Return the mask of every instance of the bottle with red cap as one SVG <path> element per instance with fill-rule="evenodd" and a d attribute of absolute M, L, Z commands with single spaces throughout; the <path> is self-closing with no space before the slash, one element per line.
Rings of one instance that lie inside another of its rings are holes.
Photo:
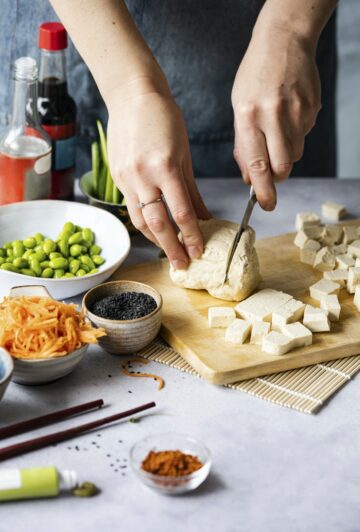
<path fill-rule="evenodd" d="M 69 94 L 67 86 L 65 51 L 67 47 L 67 34 L 63 24 L 56 22 L 48 22 L 41 24 L 39 31 L 39 47 L 41 51 L 38 94 L 38 108 L 41 124 L 51 138 L 53 147 L 52 162 L 51 199 L 71 199 L 73 195 L 75 168 L 76 126 L 76 104 Z"/>

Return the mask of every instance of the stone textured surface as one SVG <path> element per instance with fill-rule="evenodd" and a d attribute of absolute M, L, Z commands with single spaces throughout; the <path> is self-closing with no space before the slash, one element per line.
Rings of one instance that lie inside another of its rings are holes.
<path fill-rule="evenodd" d="M 163 366 L 151 363 L 146 368 L 165 378 L 166 387 L 158 393 L 155 381 L 129 378 L 119 372 L 122 358 L 105 354 L 98 348 L 91 348 L 75 372 L 54 384 L 34 387 L 24 387 L 12 383 L 0 405 L 0 425 L 102 396 L 108 406 L 101 412 L 91 413 L 36 432 L 40 434 L 65 428 L 155 399 L 158 407 L 135 424 L 126 421 L 63 443 L 2 463 L 0 468 L 25 467 L 54 464 L 61 468 L 75 469 L 81 479 L 95 481 L 103 491 L 96 499 L 81 500 L 66 496 L 60 499 L 1 504 L 0 532 L 25 531 L 33 528 L 40 532 L 64 532 L 76 530 L 138 532 L 179 531 L 260 532 L 354 532 L 359 530 L 360 514 L 359 498 L 360 444 L 359 413 L 360 395 L 359 376 L 349 383 L 316 416 L 307 416 L 225 388 L 212 386 L 203 381 Z M 182 497 L 166 498 L 144 488 L 129 469 L 129 448 L 140 438 L 148 434 L 170 430 L 193 434 L 203 440 L 213 452 L 213 468 L 208 481 L 194 493 Z M 260 238 L 292 230 L 296 211 L 313 210 L 319 213 L 322 201 L 332 199 L 346 204 L 351 214 L 360 218 L 360 181 L 293 180 L 280 186 L 278 208 L 274 213 L 265 213 L 255 208 L 252 223 Z M 240 220 L 247 197 L 247 190 L 239 183 L 239 194 L 235 194 L 236 181 L 201 180 L 200 186 L 210 208 L 218 217 Z M 158 254 L 139 237 L 135 242 L 127 263 L 148 259 Z M 15 442 L 36 434 L 32 433 L 8 441 Z"/>

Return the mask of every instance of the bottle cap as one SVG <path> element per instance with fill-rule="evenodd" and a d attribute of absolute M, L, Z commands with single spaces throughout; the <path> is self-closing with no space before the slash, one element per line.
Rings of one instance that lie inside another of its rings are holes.
<path fill-rule="evenodd" d="M 39 32 L 39 39 L 38 44 L 40 49 L 43 49 L 51 51 L 63 50 L 63 49 L 67 48 L 67 33 L 64 27 L 61 23 L 57 22 L 47 22 L 40 25 Z"/>
<path fill-rule="evenodd" d="M 38 75 L 37 64 L 34 58 L 28 57 L 22 57 L 17 59 L 14 63 L 13 69 L 14 73 L 14 78 L 18 80 L 27 81 L 35 81 Z"/>

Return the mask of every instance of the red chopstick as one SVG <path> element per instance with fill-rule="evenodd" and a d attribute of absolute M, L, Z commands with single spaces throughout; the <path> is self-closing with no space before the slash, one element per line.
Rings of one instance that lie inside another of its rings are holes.
<path fill-rule="evenodd" d="M 33 439 L 21 442 L 17 444 L 11 445 L 0 449 L 0 461 L 3 461 L 9 458 L 21 455 L 31 451 L 39 449 L 55 443 L 61 442 L 72 438 L 80 434 L 121 419 L 128 416 L 135 414 L 156 406 L 155 402 L 151 402 L 126 411 L 102 418 L 101 419 L 68 429 L 64 431 L 50 434 Z"/>
<path fill-rule="evenodd" d="M 13 424 L 0 428 L 0 440 L 13 436 L 21 434 L 28 431 L 52 424 L 80 413 L 86 412 L 97 408 L 101 408 L 104 404 L 104 400 L 99 399 L 57 411 L 21 422 Z"/>

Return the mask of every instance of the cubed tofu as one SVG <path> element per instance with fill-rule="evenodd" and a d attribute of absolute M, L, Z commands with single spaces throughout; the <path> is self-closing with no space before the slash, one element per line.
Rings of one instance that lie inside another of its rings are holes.
<path fill-rule="evenodd" d="M 352 243 L 348 245 L 348 254 L 356 258 L 360 258 L 360 241 L 359 239 L 352 242 Z"/>
<path fill-rule="evenodd" d="M 326 201 L 322 206 L 322 217 L 335 222 L 340 220 L 346 217 L 347 215 L 347 210 L 345 206 L 332 201 Z"/>
<path fill-rule="evenodd" d="M 328 312 L 328 316 L 331 321 L 338 321 L 340 316 L 341 308 L 337 295 L 333 294 L 329 294 L 331 295 L 325 295 L 321 298 L 320 303 L 320 308 Z"/>
<path fill-rule="evenodd" d="M 294 240 L 294 243 L 297 247 L 302 248 L 303 248 L 304 244 L 309 240 L 309 237 L 305 234 L 304 230 L 301 230 L 297 232 Z"/>
<path fill-rule="evenodd" d="M 256 321 L 252 324 L 250 343 L 255 344 L 261 344 L 262 342 L 263 337 L 267 335 L 270 331 L 270 323 L 268 322 Z"/>
<path fill-rule="evenodd" d="M 355 259 L 352 257 L 346 254 L 344 255 L 340 255 L 336 256 L 336 263 L 339 269 L 348 269 L 351 267 L 355 266 Z"/>
<path fill-rule="evenodd" d="M 309 250 L 304 248 L 303 248 L 301 249 L 300 250 L 300 261 L 303 263 L 313 266 L 316 258 L 316 251 Z"/>
<path fill-rule="evenodd" d="M 316 253 L 315 260 L 313 264 L 314 268 L 320 271 L 329 271 L 334 269 L 336 264 L 335 257 L 330 251 L 329 247 L 323 247 Z"/>
<path fill-rule="evenodd" d="M 293 339 L 286 335 L 282 333 L 276 331 L 272 331 L 263 338 L 262 345 L 262 351 L 263 351 L 271 355 L 279 356 L 285 354 L 293 348 Z"/>
<path fill-rule="evenodd" d="M 300 301 L 293 299 L 288 302 L 272 313 L 272 330 L 281 331 L 281 326 L 290 323 L 295 322 L 302 319 L 305 307 L 304 303 Z"/>
<path fill-rule="evenodd" d="M 359 238 L 358 227 L 356 226 L 349 225 L 347 226 L 343 226 L 343 243 L 348 245 Z"/>
<path fill-rule="evenodd" d="M 293 347 L 301 347 L 311 345 L 312 343 L 313 336 L 311 331 L 301 323 L 298 321 L 293 323 L 287 324 L 282 326 L 281 332 L 286 335 L 293 339 Z"/>
<path fill-rule="evenodd" d="M 300 212 L 296 214 L 295 224 L 296 228 L 298 231 L 303 228 L 315 225 L 320 225 L 320 220 L 319 216 L 314 213 L 308 212 Z"/>
<path fill-rule="evenodd" d="M 340 243 L 343 237 L 343 230 L 342 226 L 332 225 L 325 225 L 323 234 L 320 240 L 323 246 L 332 246 Z"/>
<path fill-rule="evenodd" d="M 320 242 L 317 241 L 312 239 L 308 239 L 310 240 L 307 240 L 302 249 L 304 249 L 317 252 L 317 251 L 321 249 L 321 245 Z"/>
<path fill-rule="evenodd" d="M 304 313 L 303 324 L 309 329 L 313 332 L 326 332 L 330 331 L 330 322 L 328 317 L 328 313 L 323 309 L 317 308 L 310 305 L 306 305 Z"/>
<path fill-rule="evenodd" d="M 214 328 L 220 327 L 225 328 L 229 326 L 236 317 L 235 310 L 230 307 L 210 307 L 208 310 L 208 319 L 209 327 Z"/>
<path fill-rule="evenodd" d="M 360 284 L 360 267 L 353 267 L 349 269 L 349 274 L 347 284 L 347 291 L 351 294 L 355 293 L 355 287 Z"/>
<path fill-rule="evenodd" d="M 236 318 L 228 327 L 225 334 L 225 341 L 230 342 L 236 344 L 243 344 L 247 339 L 250 333 L 251 329 L 251 323 L 245 320 L 240 319 Z"/>
<path fill-rule="evenodd" d="M 311 286 L 309 290 L 310 292 L 310 296 L 314 299 L 321 301 L 321 299 L 324 295 L 333 294 L 338 294 L 340 290 L 340 284 L 323 278 Z"/>
<path fill-rule="evenodd" d="M 263 289 L 237 304 L 235 310 L 238 316 L 251 322 L 258 321 L 264 321 L 271 322 L 271 316 L 272 312 L 288 301 L 292 299 L 292 296 L 283 292 L 270 289 Z"/>
<path fill-rule="evenodd" d="M 319 225 L 314 225 L 312 226 L 304 227 L 302 230 L 309 239 L 318 240 L 321 238 L 325 230 L 323 226 Z"/>
<path fill-rule="evenodd" d="M 358 285 L 355 287 L 354 304 L 359 312 L 360 312 L 360 285 Z"/>
<path fill-rule="evenodd" d="M 347 254 L 347 247 L 349 247 L 345 244 L 335 244 L 337 245 L 330 246 L 330 250 L 336 258 L 338 255 L 342 255 Z"/>
<path fill-rule="evenodd" d="M 334 269 L 336 270 L 328 271 L 324 272 L 323 277 L 328 280 L 332 281 L 339 284 L 342 287 L 346 287 L 349 273 L 347 269 Z"/>
<path fill-rule="evenodd" d="M 360 258 L 358 258 L 355 260 L 355 264 L 353 264 L 353 266 L 358 267 L 360 267 Z"/>

